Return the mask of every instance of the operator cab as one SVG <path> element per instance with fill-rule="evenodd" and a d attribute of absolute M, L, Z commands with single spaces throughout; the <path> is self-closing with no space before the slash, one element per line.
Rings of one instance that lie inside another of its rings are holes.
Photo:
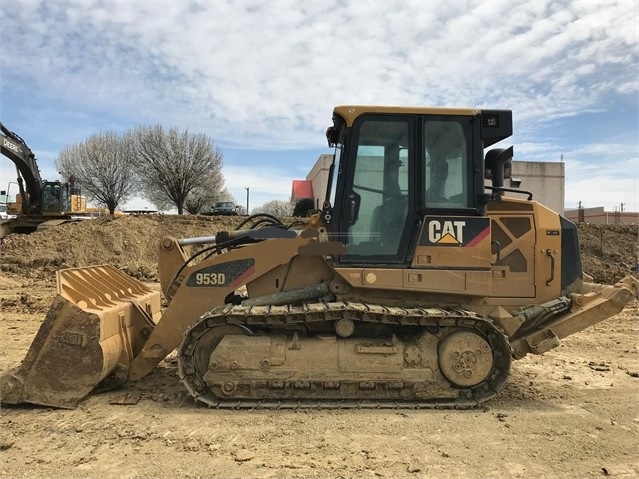
<path fill-rule="evenodd" d="M 64 207 L 68 202 L 68 191 L 61 182 L 44 182 L 43 189 L 42 212 L 45 214 L 60 213 L 69 209 Z"/>
<path fill-rule="evenodd" d="M 46 216 L 51 216 L 64 215 L 73 212 L 72 203 L 72 198 L 81 194 L 79 186 L 73 182 L 48 181 L 44 181 L 42 191 L 42 214 Z"/>
<path fill-rule="evenodd" d="M 365 107 L 336 107 L 334 114 L 334 125 L 326 132 L 330 145 L 336 148 L 334 169 L 338 171 L 336 185 L 329 185 L 330 195 L 324 210 L 329 210 L 334 231 L 341 232 L 340 240 L 347 245 L 347 254 L 341 256 L 340 263 L 403 263 L 407 261 L 409 246 L 415 243 L 425 216 L 467 217 L 482 216 L 485 204 L 484 193 L 484 148 L 510 135 L 512 130 L 511 112 L 494 110 L 481 112 L 477 110 L 385 107 L 372 109 Z"/>

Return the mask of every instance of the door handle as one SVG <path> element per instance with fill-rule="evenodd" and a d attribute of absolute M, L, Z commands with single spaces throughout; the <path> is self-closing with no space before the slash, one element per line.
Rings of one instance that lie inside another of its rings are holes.
<path fill-rule="evenodd" d="M 555 259 L 551 250 L 552 249 L 547 249 L 545 253 L 550 259 L 550 269 L 551 267 L 550 277 L 547 281 L 546 279 L 546 285 L 549 286 L 553 282 L 555 275 Z"/>

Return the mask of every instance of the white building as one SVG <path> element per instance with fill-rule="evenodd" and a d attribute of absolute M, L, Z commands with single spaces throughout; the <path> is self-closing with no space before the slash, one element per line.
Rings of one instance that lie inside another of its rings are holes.
<path fill-rule="evenodd" d="M 517 188 L 523 190 L 532 192 L 534 200 L 563 215 L 564 211 L 565 171 L 565 166 L 563 162 L 541 162 L 513 161 L 511 172 L 512 179 L 505 181 L 505 187 Z M 507 196 L 522 197 L 519 195 L 507 192 Z"/>

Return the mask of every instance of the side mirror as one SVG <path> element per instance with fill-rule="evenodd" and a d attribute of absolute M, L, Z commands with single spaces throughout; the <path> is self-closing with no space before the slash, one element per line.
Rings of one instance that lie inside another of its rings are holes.
<path fill-rule="evenodd" d="M 506 149 L 495 149 L 491 150 L 486 153 L 484 178 L 492 181 L 492 186 L 498 188 L 503 187 L 505 179 L 511 178 L 511 162 L 513 155 L 513 148 L 512 146 Z"/>
<path fill-rule="evenodd" d="M 333 126 L 332 126 L 328 128 L 326 132 L 326 136 L 328 141 L 328 146 L 331 147 L 335 147 L 338 145 L 339 141 L 339 131 Z"/>

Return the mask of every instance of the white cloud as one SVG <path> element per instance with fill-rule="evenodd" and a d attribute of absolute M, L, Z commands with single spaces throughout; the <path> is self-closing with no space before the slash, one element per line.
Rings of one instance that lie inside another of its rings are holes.
<path fill-rule="evenodd" d="M 2 63 L 12 69 L 9 82 L 25 74 L 40 82 L 44 94 L 101 108 L 114 108 L 141 121 L 167 117 L 212 129 L 228 140 L 256 142 L 261 145 L 273 142 L 274 132 L 316 133 L 322 130 L 334 102 L 430 104 L 472 106 L 478 103 L 509 105 L 516 109 L 518 118 L 547 119 L 589 109 L 603 91 L 618 88 L 627 91 L 637 87 L 633 82 L 609 82 L 600 68 L 611 65 L 626 68 L 637 61 L 635 2 L 606 3 L 506 2 L 437 3 L 405 2 L 398 4 L 387 2 L 118 2 L 116 8 L 109 2 L 23 2 L 4 14 Z M 286 135 L 287 141 L 297 144 L 296 135 Z"/>
<path fill-rule="evenodd" d="M 580 149 L 570 152 L 565 163 L 566 184 L 565 189 L 565 204 L 567 209 L 577 207 L 580 201 L 584 207 L 604 206 L 606 211 L 613 211 L 620 208 L 621 203 L 624 203 L 624 210 L 639 212 L 639 157 L 629 157 L 623 155 L 628 151 L 621 145 L 611 148 L 607 145 L 588 145 Z M 597 161 L 586 161 L 582 159 L 594 154 Z"/>
<path fill-rule="evenodd" d="M 58 146 L 84 138 L 99 129 L 126 129 L 141 123 L 159 122 L 205 131 L 220 145 L 270 149 L 324 147 L 324 133 L 334 104 L 350 103 L 463 106 L 513 109 L 517 129 L 515 151 L 545 160 L 558 158 L 561 153 L 581 159 L 591 153 L 554 145 L 555 139 L 533 138 L 538 125 L 557 118 L 578 118 L 582 113 L 609 110 L 605 100 L 609 94 L 637 95 L 638 23 L 636 1 L 433 2 L 333 1 L 312 2 L 122 1 L 116 3 L 90 0 L 80 2 L 24 0 L 4 9 L 0 56 L 2 103 L 10 106 L 12 95 L 35 98 L 27 122 Z M 282 180 L 259 175 L 263 195 L 290 194 L 290 171 L 281 169 Z M 240 192 L 256 172 L 241 169 L 227 172 L 227 184 Z M 39 158 L 50 165 L 52 158 L 47 154 Z"/>
<path fill-rule="evenodd" d="M 624 178 L 613 177 L 604 173 L 594 178 L 591 176 L 578 179 L 574 178 L 566 184 L 565 199 L 565 209 L 575 209 L 581 203 L 583 207 L 598 207 L 603 206 L 606 211 L 612 211 L 619 210 L 622 202 L 624 205 L 624 211 L 631 211 L 635 212 L 639 211 L 639 193 L 637 187 L 637 176 Z M 566 175 L 568 176 L 569 170 L 567 169 Z"/>

